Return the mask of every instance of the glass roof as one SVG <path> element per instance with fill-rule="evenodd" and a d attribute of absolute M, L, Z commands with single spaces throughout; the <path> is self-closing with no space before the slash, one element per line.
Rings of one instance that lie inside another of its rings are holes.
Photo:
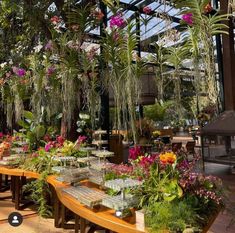
<path fill-rule="evenodd" d="M 149 15 L 140 12 L 140 31 L 141 41 L 148 39 L 153 36 L 155 36 L 159 34 L 167 31 L 174 28 L 179 25 L 179 22 L 181 17 L 178 9 L 175 9 L 173 5 L 168 2 L 170 1 L 160 0 L 121 0 L 119 5 L 123 7 L 122 14 L 123 12 L 123 17 L 127 20 L 135 20 L 135 10 L 142 12 L 142 9 L 146 6 L 150 7 L 152 11 Z M 112 16 L 112 12 L 108 9 L 108 20 Z"/>

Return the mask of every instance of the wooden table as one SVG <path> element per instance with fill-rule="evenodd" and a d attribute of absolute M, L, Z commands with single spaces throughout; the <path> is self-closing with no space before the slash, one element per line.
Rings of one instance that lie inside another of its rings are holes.
<path fill-rule="evenodd" d="M 104 228 L 115 232 L 126 233 L 143 233 L 146 231 L 139 230 L 136 228 L 135 221 L 135 216 L 130 217 L 125 221 L 114 216 L 115 211 L 102 206 L 98 209 L 90 209 L 68 194 L 62 191 L 63 188 L 71 186 L 71 185 L 60 182 L 56 180 L 56 176 L 49 176 L 47 179 L 48 183 L 52 185 L 53 187 L 59 202 L 60 202 L 66 207 L 73 212 L 76 216 L 76 224 L 77 226 L 78 215 L 80 219 L 80 232 L 83 233 L 85 232 L 85 220 L 89 220 L 88 221 Z M 34 172 L 25 171 L 20 169 L 12 169 L 0 167 L 0 174 L 5 174 L 13 176 L 19 177 L 23 176 L 33 178 L 39 178 L 39 174 Z M 92 185 L 91 183 L 87 183 L 88 187 Z M 77 232 L 76 227 L 75 228 L 75 232 Z"/>
<path fill-rule="evenodd" d="M 20 169 L 9 169 L 5 167 L 0 167 L 0 174 L 2 174 L 11 176 L 11 186 L 12 196 L 12 200 L 15 204 L 15 209 L 17 210 L 21 209 L 20 203 L 20 199 L 21 195 L 20 196 L 21 188 L 21 180 L 23 176 L 24 178 L 24 170 Z"/>

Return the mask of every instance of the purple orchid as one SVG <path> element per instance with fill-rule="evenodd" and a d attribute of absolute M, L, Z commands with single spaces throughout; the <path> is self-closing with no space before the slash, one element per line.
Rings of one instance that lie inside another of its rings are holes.
<path fill-rule="evenodd" d="M 56 70 L 57 69 L 53 66 L 52 66 L 48 68 L 47 71 L 47 75 L 50 76 L 54 74 Z"/>
<path fill-rule="evenodd" d="M 16 67 L 14 67 L 12 68 L 13 72 L 14 73 L 18 76 L 21 77 L 25 76 L 26 72 L 25 69 Z"/>
<path fill-rule="evenodd" d="M 53 48 L 53 43 L 50 39 L 45 46 L 45 50 L 52 50 Z"/>

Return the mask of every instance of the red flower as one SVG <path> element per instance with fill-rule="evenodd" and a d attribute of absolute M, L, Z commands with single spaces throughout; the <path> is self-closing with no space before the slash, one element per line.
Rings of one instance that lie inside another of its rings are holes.
<path fill-rule="evenodd" d="M 57 24 L 61 22 L 61 19 L 57 16 L 53 16 L 50 20 L 52 24 L 56 25 Z"/>
<path fill-rule="evenodd" d="M 51 141 L 51 139 L 50 135 L 46 134 L 43 139 L 45 139 L 43 140 L 47 142 Z"/>
<path fill-rule="evenodd" d="M 65 140 L 66 139 L 62 136 L 58 136 L 56 139 L 58 143 L 62 146 Z"/>
<path fill-rule="evenodd" d="M 143 8 L 143 12 L 146 14 L 150 14 L 152 11 L 152 9 L 150 7 L 146 6 Z"/>
<path fill-rule="evenodd" d="M 23 152 L 27 152 L 29 149 L 29 145 L 24 145 L 23 148 Z"/>

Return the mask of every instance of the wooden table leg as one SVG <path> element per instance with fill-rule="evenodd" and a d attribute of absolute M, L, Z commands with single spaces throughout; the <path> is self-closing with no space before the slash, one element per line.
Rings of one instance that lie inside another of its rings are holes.
<path fill-rule="evenodd" d="M 66 220 L 65 219 L 66 213 L 66 209 L 64 205 L 62 203 L 61 206 L 61 222 L 62 222 L 61 226 L 64 230 L 65 228 L 65 224 Z"/>
<path fill-rule="evenodd" d="M 14 190 L 13 191 L 14 195 L 15 207 L 16 210 L 20 210 L 20 193 L 21 185 L 20 178 L 19 176 L 15 176 L 14 178 L 15 182 L 14 188 L 16 189 Z"/>
<path fill-rule="evenodd" d="M 85 219 L 80 217 L 80 233 L 85 233 L 86 227 L 86 220 Z"/>
<path fill-rule="evenodd" d="M 80 227 L 80 218 L 76 213 L 75 215 L 75 233 L 79 233 Z"/>
<path fill-rule="evenodd" d="M 15 198 L 15 176 L 11 176 L 11 184 L 10 188 L 12 195 L 12 202 L 14 202 Z"/>
<path fill-rule="evenodd" d="M 61 205 L 59 200 L 54 189 L 53 189 L 54 205 L 54 225 L 56 228 L 60 228 L 61 226 L 61 217 L 60 213 Z"/>
<path fill-rule="evenodd" d="M 8 175 L 5 175 L 5 182 L 4 183 L 7 187 L 8 183 L 9 179 L 8 180 Z"/>
<path fill-rule="evenodd" d="M 60 211 L 61 217 L 61 227 L 64 229 L 74 229 L 74 224 L 70 223 L 68 223 L 69 218 L 67 217 L 69 217 L 68 214 L 71 213 L 62 203 L 61 205 L 61 213 Z M 73 214 L 74 216 L 74 213 Z"/>
<path fill-rule="evenodd" d="M 0 174 L 0 190 L 1 192 L 3 178 L 2 174 Z"/>

